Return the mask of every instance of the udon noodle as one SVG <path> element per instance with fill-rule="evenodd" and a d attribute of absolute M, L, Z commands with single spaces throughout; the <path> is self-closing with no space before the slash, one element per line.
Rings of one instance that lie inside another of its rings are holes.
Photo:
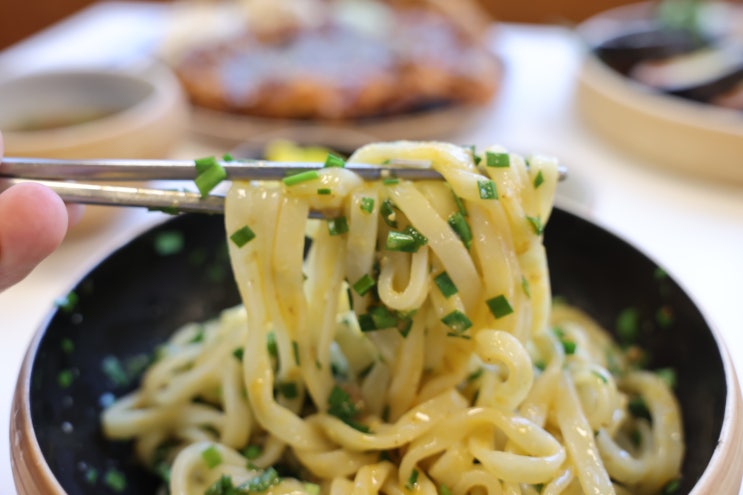
<path fill-rule="evenodd" d="M 679 409 L 669 386 L 657 373 L 637 369 L 603 329 L 575 308 L 553 303 L 542 233 L 551 213 L 558 175 L 555 159 L 537 156 L 528 160 L 495 146 L 477 155 L 469 148 L 441 143 L 396 142 L 365 145 L 348 161 L 434 167 L 446 181 L 363 180 L 344 167 L 331 167 L 278 182 L 233 183 L 227 197 L 225 218 L 231 262 L 243 303 L 209 322 L 185 325 L 164 345 L 136 391 L 120 399 L 103 413 L 104 432 L 112 439 L 133 439 L 140 461 L 164 474 L 172 494 L 537 494 L 656 494 L 679 476 L 684 444 Z M 636 414 L 630 404 L 642 399 L 647 414 Z M 311 210 L 324 212 L 325 220 L 307 220 Z"/>

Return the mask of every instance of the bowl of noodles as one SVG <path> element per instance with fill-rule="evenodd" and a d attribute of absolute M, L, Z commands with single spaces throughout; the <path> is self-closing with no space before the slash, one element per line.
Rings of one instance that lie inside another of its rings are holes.
<path fill-rule="evenodd" d="M 735 373 L 723 343 L 687 295 L 657 263 L 604 228 L 552 204 L 559 175 L 554 158 L 536 156 L 525 159 L 498 147 L 478 150 L 442 143 L 395 142 L 366 145 L 347 160 L 371 164 L 435 168 L 446 180 L 414 182 L 393 177 L 364 182 L 335 157 L 319 170 L 290 176 L 279 183 L 233 183 L 226 197 L 224 216 L 182 215 L 158 226 L 121 247 L 75 285 L 65 301 L 52 311 L 31 345 L 18 380 L 12 415 L 13 471 L 19 493 L 335 494 L 348 493 L 419 494 L 539 493 L 664 494 L 738 493 L 741 481 L 741 399 Z M 308 220 L 310 211 L 322 213 L 323 219 Z"/>

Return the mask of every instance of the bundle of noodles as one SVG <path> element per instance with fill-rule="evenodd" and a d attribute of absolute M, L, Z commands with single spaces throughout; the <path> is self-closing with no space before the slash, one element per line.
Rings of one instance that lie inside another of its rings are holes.
<path fill-rule="evenodd" d="M 168 483 L 173 494 L 458 494 L 657 493 L 679 476 L 683 445 L 679 409 L 668 385 L 657 374 L 631 368 L 625 355 L 597 325 L 576 309 L 552 305 L 542 232 L 551 211 L 557 176 L 556 161 L 542 156 L 525 160 L 496 146 L 477 156 L 471 149 L 443 143 L 398 142 L 368 145 L 349 158 L 353 162 L 434 167 L 446 180 L 413 182 L 392 178 L 368 183 L 340 165 L 289 177 L 278 183 L 234 183 L 227 198 L 225 218 L 232 264 L 243 302 L 211 322 L 189 325 L 178 331 L 146 374 L 139 389 L 115 403 L 102 417 L 109 438 L 135 438 L 138 457 L 147 465 L 172 465 Z M 327 220 L 308 221 L 309 210 L 323 211 Z M 639 415 L 631 405 L 641 401 L 646 409 Z M 311 244 L 305 256 L 305 232 L 311 232 Z"/>

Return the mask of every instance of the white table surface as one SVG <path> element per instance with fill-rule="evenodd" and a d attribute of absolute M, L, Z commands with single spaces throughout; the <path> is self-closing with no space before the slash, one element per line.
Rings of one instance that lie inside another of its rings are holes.
<path fill-rule="evenodd" d="M 605 145 L 581 125 L 574 108 L 575 77 L 581 61 L 581 48 L 570 32 L 559 27 L 504 24 L 492 31 L 492 46 L 504 59 L 507 70 L 501 93 L 476 129 L 464 130 L 460 136 L 452 136 L 451 141 L 482 146 L 499 143 L 518 150 L 547 152 L 559 156 L 570 169 L 570 180 L 560 185 L 559 201 L 582 209 L 592 220 L 625 238 L 667 269 L 696 302 L 711 325 L 721 333 L 733 357 L 739 377 L 743 378 L 743 318 L 740 283 L 743 278 L 743 187 L 712 184 L 663 172 Z M 90 234 L 71 237 L 20 284 L 0 294 L 0 424 L 7 431 L 13 389 L 26 347 L 57 296 L 65 294 L 83 274 L 112 249 L 164 217 L 144 210 L 127 210 L 116 215 L 108 225 Z M 46 68 L 70 66 L 122 66 L 157 49 L 168 13 L 167 6 L 111 2 L 96 5 L 0 53 L 0 76 Z M 15 494 L 10 465 L 8 434 L 0 434 L 0 494 Z M 225 151 L 186 138 L 173 157 L 186 158 Z"/>

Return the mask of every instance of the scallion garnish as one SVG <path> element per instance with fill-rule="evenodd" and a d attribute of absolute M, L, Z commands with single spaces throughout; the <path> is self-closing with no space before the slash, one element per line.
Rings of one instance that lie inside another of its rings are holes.
<path fill-rule="evenodd" d="M 363 296 L 375 285 L 375 281 L 369 274 L 365 274 L 354 283 L 352 287 L 353 289 L 358 295 Z"/>
<path fill-rule="evenodd" d="M 531 297 L 530 286 L 528 279 L 524 276 L 522 276 L 522 282 L 521 280 L 522 289 L 525 295 L 529 298 Z"/>
<path fill-rule="evenodd" d="M 292 345 L 293 355 L 295 362 L 296 366 L 300 366 L 300 362 L 299 345 L 297 341 L 292 341 Z"/>
<path fill-rule="evenodd" d="M 500 295 L 487 300 L 486 302 L 491 313 L 496 319 L 501 318 L 513 313 L 513 309 L 505 295 Z"/>
<path fill-rule="evenodd" d="M 226 179 L 227 175 L 226 171 L 213 156 L 195 160 L 197 175 L 194 181 L 202 197 L 206 197 L 219 183 Z"/>
<path fill-rule="evenodd" d="M 449 224 L 468 250 L 471 246 L 473 237 L 469 225 L 461 212 L 454 212 L 448 219 Z"/>
<path fill-rule="evenodd" d="M 234 349 L 232 353 L 235 358 L 239 361 L 243 360 L 244 353 L 244 349 L 243 347 L 239 347 Z"/>
<path fill-rule="evenodd" d="M 218 449 L 213 444 L 205 449 L 201 452 L 201 456 L 204 461 L 211 470 L 222 463 L 222 457 Z"/>
<path fill-rule="evenodd" d="M 428 238 L 419 231 L 412 226 L 408 226 L 403 230 L 403 234 L 404 233 L 411 236 L 415 239 L 417 245 L 416 252 L 418 248 L 423 246 L 428 243 Z"/>
<path fill-rule="evenodd" d="M 539 170 L 533 181 L 533 185 L 535 189 L 539 188 L 544 182 L 544 178 L 543 174 L 541 170 Z"/>
<path fill-rule="evenodd" d="M 443 295 L 448 298 L 457 293 L 458 289 L 446 272 L 442 272 L 434 278 L 434 281 Z"/>
<path fill-rule="evenodd" d="M 366 213 L 370 214 L 372 213 L 374 208 L 375 202 L 374 198 L 366 197 L 362 197 L 359 204 L 360 208 L 360 209 Z"/>
<path fill-rule="evenodd" d="M 496 152 L 486 151 L 486 164 L 488 167 L 505 168 L 510 167 L 510 157 L 508 153 L 500 153 Z"/>
<path fill-rule="evenodd" d="M 633 307 L 625 309 L 619 313 L 616 322 L 616 328 L 617 336 L 620 342 L 625 345 L 635 344 L 639 336 L 639 311 Z"/>
<path fill-rule="evenodd" d="M 65 354 L 69 354 L 73 352 L 75 347 L 73 341 L 69 338 L 63 338 L 60 343 L 60 346 L 62 350 Z"/>
<path fill-rule="evenodd" d="M 57 379 L 58 385 L 62 388 L 69 388 L 72 384 L 74 380 L 74 374 L 72 370 L 66 369 L 59 372 Z"/>
<path fill-rule="evenodd" d="M 289 381 L 287 382 L 279 382 L 276 386 L 278 392 L 282 395 L 288 399 L 293 399 L 299 396 L 299 390 L 296 382 Z"/>
<path fill-rule="evenodd" d="M 559 327 L 553 327 L 553 332 L 558 338 L 563 347 L 563 349 L 566 355 L 571 355 L 575 353 L 577 346 L 575 342 L 567 338 L 565 334 L 564 330 Z"/>
<path fill-rule="evenodd" d="M 315 180 L 319 179 L 320 175 L 317 170 L 308 170 L 306 171 L 300 172 L 283 178 L 282 181 L 287 186 L 292 186 L 306 182 Z"/>
<path fill-rule="evenodd" d="M 396 215 L 394 204 L 391 200 L 387 199 L 382 202 L 380 209 L 380 213 L 383 219 L 388 226 L 392 228 L 397 228 Z"/>
<path fill-rule="evenodd" d="M 156 236 L 154 242 L 154 248 L 157 254 L 161 256 L 168 256 L 181 252 L 184 246 L 184 237 L 182 232 L 173 230 L 163 231 Z"/>
<path fill-rule="evenodd" d="M 58 298 L 54 301 L 56 306 L 68 313 L 70 313 L 74 311 L 79 301 L 79 297 L 76 292 L 72 291 L 66 294 L 65 296 Z"/>
<path fill-rule="evenodd" d="M 239 248 L 241 248 L 255 238 L 256 234 L 246 225 L 231 234 L 230 238 L 235 245 Z"/>
<path fill-rule="evenodd" d="M 317 189 L 317 194 L 320 195 L 330 195 L 332 194 L 332 190 L 329 188 L 321 188 Z"/>
<path fill-rule="evenodd" d="M 327 223 L 329 232 L 331 236 L 335 236 L 344 234 L 349 231 L 349 227 L 345 216 L 341 216 L 335 218 L 327 219 Z"/>
<path fill-rule="evenodd" d="M 677 377 L 676 372 L 674 368 L 666 367 L 668 368 L 661 368 L 656 370 L 656 374 L 665 382 L 668 387 L 672 389 L 676 387 L 677 381 Z"/>
<path fill-rule="evenodd" d="M 474 145 L 469 145 L 465 148 L 469 149 L 470 153 L 471 153 L 474 164 L 477 165 L 481 162 L 481 158 L 476 152 L 476 146 Z"/>
<path fill-rule="evenodd" d="M 461 334 L 471 327 L 472 323 L 466 315 L 462 312 L 458 310 L 454 310 L 448 314 L 441 319 L 442 322 L 453 330 L 458 334 Z"/>
<path fill-rule="evenodd" d="M 336 417 L 351 427 L 359 431 L 368 433 L 369 429 L 367 426 L 357 422 L 354 418 L 358 412 L 355 405 L 352 401 L 350 395 L 336 384 L 328 396 L 328 414 Z"/>
<path fill-rule="evenodd" d="M 386 185 L 395 185 L 399 183 L 399 178 L 395 177 L 390 177 L 383 179 L 383 184 Z"/>
<path fill-rule="evenodd" d="M 417 469 L 413 469 L 406 483 L 405 487 L 409 490 L 413 490 L 416 486 L 418 482 L 417 480 L 418 480 L 419 473 Z"/>
<path fill-rule="evenodd" d="M 251 444 L 244 448 L 242 451 L 243 456 L 250 460 L 254 460 L 261 456 L 263 450 L 261 446 L 257 444 Z"/>
<path fill-rule="evenodd" d="M 460 197 L 452 190 L 453 197 L 458 210 L 461 214 L 464 217 L 468 216 L 468 214 L 464 205 L 464 203 L 461 197 Z"/>
<path fill-rule="evenodd" d="M 234 161 L 234 157 L 229 153 L 224 153 L 222 159 L 224 162 L 230 162 Z"/>
<path fill-rule="evenodd" d="M 528 216 L 527 214 L 526 218 L 532 227 L 532 228 L 536 235 L 542 235 L 543 231 L 544 231 L 544 227 L 541 220 L 537 215 L 537 217 L 533 216 Z"/>
<path fill-rule="evenodd" d="M 276 341 L 275 332 L 269 332 L 266 337 L 266 341 L 267 351 L 269 355 L 275 358 L 278 357 L 278 346 Z"/>
<path fill-rule="evenodd" d="M 470 383 L 475 381 L 480 378 L 483 374 L 485 369 L 481 367 L 471 373 L 467 376 L 466 381 Z"/>
<path fill-rule="evenodd" d="M 280 480 L 278 473 L 275 468 L 269 467 L 262 472 L 257 476 L 241 484 L 237 488 L 237 493 L 243 493 L 248 494 L 266 492 L 273 485 L 277 484 Z M 234 492 L 226 492 L 226 494 L 231 494 Z"/>
<path fill-rule="evenodd" d="M 123 492 L 126 488 L 126 479 L 125 475 L 121 472 L 114 468 L 109 468 L 106 472 L 104 476 L 104 483 L 107 487 L 116 492 L 119 493 Z"/>
<path fill-rule="evenodd" d="M 324 163 L 324 168 L 341 168 L 345 167 L 346 162 L 340 157 L 332 153 L 328 153 L 327 157 Z"/>
<path fill-rule="evenodd" d="M 452 495 L 452 493 L 451 491 L 446 485 L 442 484 L 439 488 L 438 492 L 439 494 L 440 495 Z"/>
<path fill-rule="evenodd" d="M 481 199 L 487 200 L 498 199 L 498 195 L 495 182 L 491 180 L 477 180 L 479 195 Z"/>
<path fill-rule="evenodd" d="M 388 251 L 416 252 L 419 248 L 418 243 L 413 235 L 395 231 L 389 231 L 387 237 L 385 246 Z"/>

